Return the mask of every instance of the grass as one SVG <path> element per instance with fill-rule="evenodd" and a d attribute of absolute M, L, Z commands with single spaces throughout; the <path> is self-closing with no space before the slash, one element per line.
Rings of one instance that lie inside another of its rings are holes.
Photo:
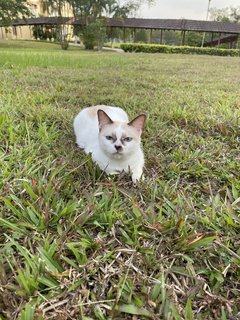
<path fill-rule="evenodd" d="M 127 54 L 108 52 L 90 52 L 74 48 L 64 51 L 54 44 L 11 41 L 0 43 L 0 228 L 0 319 L 100 319 L 165 319 L 170 320 L 189 319 L 238 319 L 240 307 L 240 251 L 239 247 L 240 209 L 240 128 L 239 58 L 175 55 Z M 106 104 L 124 107 L 132 118 L 142 110 L 148 113 L 147 127 L 143 136 L 143 146 L 146 159 L 144 181 L 134 188 L 128 176 L 109 177 L 99 171 L 87 156 L 76 147 L 71 121 L 81 108 L 95 104 Z"/>

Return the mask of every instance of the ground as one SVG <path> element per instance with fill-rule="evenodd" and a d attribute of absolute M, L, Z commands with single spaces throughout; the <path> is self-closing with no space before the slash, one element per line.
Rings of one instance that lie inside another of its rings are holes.
<path fill-rule="evenodd" d="M 240 301 L 240 216 L 240 147 L 239 143 L 240 95 L 239 58 L 156 54 L 122 54 L 111 52 L 90 52 L 74 47 L 64 52 L 57 44 L 13 41 L 0 43 L 0 228 L 0 319 L 169 319 L 222 319 L 239 319 Z M 84 107 L 96 104 L 107 104 L 125 108 L 131 119 L 141 112 L 147 112 L 148 118 L 142 144 L 146 158 L 144 180 L 136 186 L 132 185 L 130 177 L 125 175 L 108 177 L 92 164 L 91 159 L 76 147 L 72 124 L 74 116 Z"/>

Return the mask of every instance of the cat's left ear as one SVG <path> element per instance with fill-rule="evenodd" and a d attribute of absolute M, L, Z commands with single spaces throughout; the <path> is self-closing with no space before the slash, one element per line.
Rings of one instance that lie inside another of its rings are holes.
<path fill-rule="evenodd" d="M 129 121 L 128 125 L 132 126 L 138 130 L 138 131 L 142 132 L 144 128 L 144 124 L 146 119 L 146 115 L 144 114 L 142 114 L 138 116 L 130 122 Z"/>
<path fill-rule="evenodd" d="M 97 112 L 98 120 L 99 124 L 99 128 L 100 130 L 106 125 L 111 124 L 114 122 L 111 119 L 103 110 L 99 109 Z"/>

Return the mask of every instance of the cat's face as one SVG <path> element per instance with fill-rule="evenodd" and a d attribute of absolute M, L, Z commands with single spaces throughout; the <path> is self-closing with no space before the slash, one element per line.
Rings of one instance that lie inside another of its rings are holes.
<path fill-rule="evenodd" d="M 103 110 L 98 110 L 99 130 L 99 143 L 103 151 L 108 154 L 108 156 L 112 157 L 116 159 L 120 159 L 126 157 L 134 152 L 139 147 L 141 138 L 141 134 L 143 129 L 146 116 L 142 114 L 129 123 L 117 122 L 113 122 Z"/>

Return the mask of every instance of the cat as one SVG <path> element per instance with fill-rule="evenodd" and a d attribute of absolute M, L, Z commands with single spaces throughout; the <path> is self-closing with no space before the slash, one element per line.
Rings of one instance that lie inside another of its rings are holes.
<path fill-rule="evenodd" d="M 131 174 L 132 181 L 135 183 L 140 180 L 143 171 L 144 161 L 144 155 L 141 146 L 141 135 L 143 130 L 146 117 L 146 114 L 141 114 L 131 121 L 129 122 L 127 113 L 123 109 L 116 107 L 100 105 L 84 108 L 74 119 L 74 130 L 76 137 L 76 144 L 87 153 L 91 153 L 93 162 L 97 163 L 100 168 L 108 174 L 115 174 L 123 171 Z"/>

